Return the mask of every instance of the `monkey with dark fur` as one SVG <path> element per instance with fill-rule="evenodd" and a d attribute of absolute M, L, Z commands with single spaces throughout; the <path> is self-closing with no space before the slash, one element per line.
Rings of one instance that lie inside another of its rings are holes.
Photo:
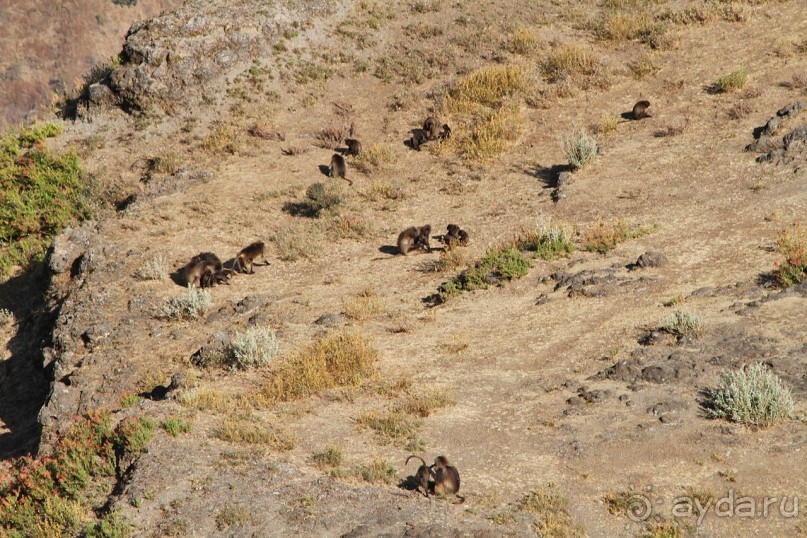
<path fill-rule="evenodd" d="M 424 122 L 423 126 L 423 130 L 426 136 L 427 140 L 434 140 L 440 137 L 440 130 L 441 126 L 438 118 L 434 116 L 429 116 Z"/>
<path fill-rule="evenodd" d="M 458 470 L 450 464 L 445 456 L 438 456 L 430 469 L 434 477 L 434 493 L 438 495 L 457 494 L 460 488 L 460 478 Z M 457 495 L 460 503 L 464 502 L 464 498 Z"/>
<path fill-rule="evenodd" d="M 339 177 L 347 181 L 351 186 L 353 183 L 350 179 L 346 178 L 346 165 L 345 160 L 343 156 L 335 153 L 332 157 L 329 169 L 329 177 Z"/>
<path fill-rule="evenodd" d="M 632 115 L 634 120 L 640 120 L 640 119 L 652 117 L 652 115 L 649 111 L 650 106 L 651 106 L 650 102 L 646 100 L 642 100 L 637 102 L 634 106 L 632 110 Z"/>
<path fill-rule="evenodd" d="M 213 253 L 209 252 L 204 252 L 195 256 L 182 268 L 181 272 L 186 285 L 191 285 L 195 287 L 208 287 L 217 283 L 226 282 L 228 274 L 223 271 L 222 261 Z M 215 275 L 221 275 L 217 278 Z"/>
<path fill-rule="evenodd" d="M 417 487 L 421 488 L 424 494 L 428 499 L 429 495 L 429 480 L 432 474 L 431 468 L 426 464 L 422 457 L 411 455 L 407 459 L 405 465 L 408 465 L 409 461 L 414 458 L 420 460 L 422 464 L 418 468 L 414 477 Z"/>
<path fill-rule="evenodd" d="M 417 249 L 422 249 L 427 252 L 431 252 L 429 241 L 430 240 L 431 226 L 427 225 L 420 227 L 410 227 L 402 231 L 398 236 L 397 245 L 399 253 L 406 256 L 410 251 Z"/>
<path fill-rule="evenodd" d="M 234 268 L 237 272 L 242 273 L 254 274 L 253 265 L 269 265 L 268 261 L 265 257 L 265 244 L 260 241 L 252 243 L 240 251 L 235 259 Z M 263 263 L 259 264 L 255 260 L 262 257 Z"/>
<path fill-rule="evenodd" d="M 449 224 L 447 228 L 447 233 L 442 236 L 442 241 L 446 246 L 448 248 L 452 248 L 458 245 L 465 246 L 467 245 L 469 237 L 467 232 L 463 230 L 457 225 L 453 224 Z"/>
<path fill-rule="evenodd" d="M 347 138 L 345 141 L 347 148 L 344 155 L 350 155 L 357 156 L 361 154 L 362 148 L 361 142 L 356 139 Z"/>

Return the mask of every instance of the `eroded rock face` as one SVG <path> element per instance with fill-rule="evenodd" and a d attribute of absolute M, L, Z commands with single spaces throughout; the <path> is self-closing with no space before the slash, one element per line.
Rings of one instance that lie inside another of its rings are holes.
<path fill-rule="evenodd" d="M 218 93 L 227 76 L 235 73 L 254 59 L 265 55 L 294 22 L 303 27 L 315 18 L 324 17 L 334 12 L 340 4 L 326 0 L 306 0 L 295 3 L 293 10 L 277 3 L 268 5 L 257 0 L 234 2 L 191 0 L 176 10 L 133 25 L 128 32 L 122 54 L 125 63 L 112 72 L 107 83 L 116 96 L 119 105 L 128 110 L 159 110 L 173 112 L 180 106 L 196 105 L 206 97 L 212 97 Z"/>

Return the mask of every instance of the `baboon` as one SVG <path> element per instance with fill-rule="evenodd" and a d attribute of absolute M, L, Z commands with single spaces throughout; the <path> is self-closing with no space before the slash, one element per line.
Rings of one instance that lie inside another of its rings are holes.
<path fill-rule="evenodd" d="M 240 251 L 235 260 L 234 269 L 238 272 L 244 272 L 250 274 L 254 274 L 253 264 L 258 265 L 269 265 L 269 263 L 265 257 L 265 244 L 260 241 L 252 243 Z M 256 263 L 255 261 L 258 257 L 262 258 L 264 263 L 260 264 Z"/>
<path fill-rule="evenodd" d="M 446 456 L 438 456 L 430 469 L 435 479 L 434 491 L 436 495 L 455 494 L 459 491 L 460 485 L 460 478 L 457 468 L 449 464 Z"/>
<path fill-rule="evenodd" d="M 207 267 L 204 271 L 200 279 L 200 288 L 212 287 L 218 284 L 229 284 L 229 277 L 232 271 L 228 269 L 222 269 L 217 271 L 210 267 Z"/>
<path fill-rule="evenodd" d="M 348 138 L 344 141 L 347 146 L 347 151 L 344 153 L 347 155 L 351 155 L 358 156 L 362 150 L 362 146 L 360 141 L 355 139 Z"/>
<path fill-rule="evenodd" d="M 409 461 L 414 458 L 420 460 L 422 464 L 417 470 L 415 476 L 415 480 L 417 484 L 422 490 L 427 499 L 429 496 L 429 480 L 432 474 L 432 472 L 430 468 L 421 457 L 414 455 L 410 455 L 407 459 L 405 465 L 408 465 Z"/>
<path fill-rule="evenodd" d="M 423 126 L 423 130 L 426 136 L 427 140 L 433 140 L 438 138 L 440 134 L 439 130 L 440 128 L 439 119 L 434 116 L 429 116 L 424 122 Z"/>
<path fill-rule="evenodd" d="M 416 150 L 420 151 L 420 146 L 426 142 L 427 142 L 427 138 L 425 132 L 419 129 L 412 130 L 411 144 L 412 148 Z"/>
<path fill-rule="evenodd" d="M 338 154 L 334 154 L 331 160 L 329 173 L 329 177 L 340 177 L 345 180 L 351 185 L 354 183 L 346 177 L 346 164 L 343 156 Z"/>
<path fill-rule="evenodd" d="M 468 242 L 468 233 L 455 224 L 449 224 L 447 228 L 448 232 L 442 238 L 443 243 L 448 247 L 451 248 L 458 245 L 466 246 Z"/>
<path fill-rule="evenodd" d="M 423 249 L 430 253 L 429 238 L 431 231 L 431 226 L 427 225 L 422 227 L 410 227 L 404 230 L 399 234 L 397 242 L 398 249 L 400 254 L 405 255 L 410 251 L 416 249 Z"/>
<path fill-rule="evenodd" d="M 208 252 L 203 252 L 193 257 L 188 264 L 184 266 L 181 272 L 187 285 L 192 285 L 195 287 L 202 287 L 202 276 L 208 271 L 212 271 L 213 273 L 220 272 L 222 268 L 222 264 L 220 260 L 214 253 Z"/>
<path fill-rule="evenodd" d="M 634 106 L 632 112 L 634 120 L 638 120 L 649 117 L 652 117 L 652 115 L 648 110 L 650 106 L 650 102 L 646 100 L 642 100 L 637 102 Z"/>
<path fill-rule="evenodd" d="M 442 140 L 446 140 L 450 138 L 451 134 L 451 129 L 448 124 L 444 124 L 442 127 L 442 131 L 440 133 L 439 138 Z"/>

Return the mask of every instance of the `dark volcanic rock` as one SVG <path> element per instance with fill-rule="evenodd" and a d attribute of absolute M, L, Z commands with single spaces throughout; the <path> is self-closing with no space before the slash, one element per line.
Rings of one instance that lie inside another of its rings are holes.
<path fill-rule="evenodd" d="M 641 255 L 637 260 L 635 265 L 640 268 L 657 267 L 661 267 L 667 265 L 668 261 L 666 256 L 664 253 L 657 251 L 648 251 Z"/>

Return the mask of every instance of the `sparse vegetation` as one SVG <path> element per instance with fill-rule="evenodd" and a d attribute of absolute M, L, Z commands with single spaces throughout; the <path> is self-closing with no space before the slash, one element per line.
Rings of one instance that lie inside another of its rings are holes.
<path fill-rule="evenodd" d="M 604 221 L 600 221 L 586 231 L 582 239 L 583 246 L 586 250 L 599 253 L 604 254 L 616 247 L 619 243 L 646 235 L 654 230 L 656 226 L 642 227 L 631 227 L 623 218 L 608 224 Z"/>
<path fill-rule="evenodd" d="M 342 300 L 343 312 L 349 319 L 360 322 L 367 321 L 384 312 L 383 301 L 372 288 L 367 287 L 354 296 Z"/>
<path fill-rule="evenodd" d="M 232 369 L 245 369 L 264 366 L 268 365 L 279 352 L 279 344 L 278 339 L 274 331 L 266 327 L 250 327 L 243 333 L 237 332 L 227 347 L 223 359 L 225 364 Z"/>
<path fill-rule="evenodd" d="M 403 187 L 400 183 L 373 179 L 370 186 L 367 196 L 372 200 L 386 199 L 387 200 L 402 200 L 405 196 L 405 191 Z"/>
<path fill-rule="evenodd" d="M 659 329 L 675 336 L 690 336 L 695 337 L 699 335 L 702 329 L 701 324 L 701 317 L 697 314 L 681 310 L 676 310 L 669 316 L 663 319 L 660 324 Z"/>
<path fill-rule="evenodd" d="M 116 429 L 116 443 L 130 452 L 137 454 L 141 453 L 146 446 L 153 438 L 155 433 L 156 423 L 147 417 L 125 418 Z"/>
<path fill-rule="evenodd" d="M 653 59 L 653 57 L 647 54 L 642 54 L 637 58 L 628 63 L 628 67 L 633 77 L 638 80 L 641 80 L 647 77 L 656 75 L 660 70 L 660 68 Z"/>
<path fill-rule="evenodd" d="M 224 531 L 234 526 L 242 526 L 248 523 L 253 519 L 251 511 L 245 507 L 229 503 L 227 503 L 218 513 L 215 518 L 216 528 L 220 531 Z"/>
<path fill-rule="evenodd" d="M 337 209 L 343 202 L 339 187 L 330 182 L 328 185 L 318 182 L 309 186 L 306 191 L 306 200 L 302 202 L 289 202 L 283 205 L 283 210 L 291 214 L 312 217 L 318 217 L 335 213 Z"/>
<path fill-rule="evenodd" d="M 535 257 L 544 260 L 552 260 L 562 257 L 568 257 L 576 248 L 573 242 L 574 230 L 572 226 L 560 221 L 555 222 L 540 215 L 536 219 L 536 229 L 526 231 L 516 238 L 514 242 L 516 248 L 521 251 L 528 251 L 533 252 Z"/>
<path fill-rule="evenodd" d="M 190 433 L 192 429 L 192 425 L 190 421 L 185 419 L 175 417 L 163 420 L 160 425 L 163 430 L 169 435 L 173 437 L 177 437 L 182 433 Z"/>
<path fill-rule="evenodd" d="M 164 319 L 175 320 L 190 320 L 197 319 L 208 311 L 212 304 L 212 300 L 209 292 L 197 289 L 190 285 L 187 290 L 186 294 L 166 300 L 160 313 L 160 317 Z"/>
<path fill-rule="evenodd" d="M 225 153 L 234 154 L 238 153 L 240 146 L 240 142 L 238 134 L 235 128 L 224 123 L 217 122 L 212 130 L 202 142 L 202 148 L 207 151 L 214 153 Z"/>
<path fill-rule="evenodd" d="M 568 163 L 574 169 L 582 168 L 589 160 L 597 154 L 599 150 L 599 146 L 596 140 L 590 135 L 584 131 L 578 131 L 561 139 L 561 145 Z"/>
<path fill-rule="evenodd" d="M 512 32 L 505 43 L 505 49 L 510 53 L 522 55 L 528 55 L 534 52 L 538 46 L 538 38 L 534 29 L 524 26 L 520 26 Z"/>
<path fill-rule="evenodd" d="M 221 425 L 211 433 L 214 437 L 227 442 L 250 445 L 264 445 L 278 451 L 287 451 L 293 449 L 296 444 L 296 439 L 289 434 L 264 427 L 253 418 L 236 418 L 224 420 Z"/>
<path fill-rule="evenodd" d="M 395 163 L 397 158 L 391 146 L 383 143 L 371 145 L 363 150 L 360 155 L 355 158 L 354 163 L 355 167 L 363 172 L 368 174 Z"/>
<path fill-rule="evenodd" d="M 360 427 L 371 429 L 377 433 L 384 442 L 397 444 L 403 448 L 418 446 L 422 443 L 417 435 L 422 425 L 422 420 L 402 411 L 390 410 L 382 412 L 373 411 L 363 414 L 355 420 Z"/>
<path fill-rule="evenodd" d="M 794 226 L 790 229 L 782 230 L 776 240 L 776 248 L 785 260 L 775 264 L 773 275 L 779 287 L 784 288 L 801 283 L 807 276 L 807 231 L 801 226 Z"/>
<path fill-rule="evenodd" d="M 596 134 L 603 137 L 606 137 L 616 132 L 620 120 L 619 116 L 612 114 L 605 114 L 600 119 L 596 127 Z"/>
<path fill-rule="evenodd" d="M 404 413 L 418 417 L 424 418 L 429 416 L 435 411 L 444 407 L 450 406 L 455 404 L 453 393 L 451 389 L 447 387 L 432 387 L 430 388 L 408 393 L 405 397 L 403 401 L 394 406 L 393 411 Z"/>
<path fill-rule="evenodd" d="M 548 82 L 553 83 L 566 82 L 575 84 L 584 89 L 594 87 L 605 88 L 609 85 L 604 68 L 599 60 L 591 49 L 574 43 L 556 45 L 540 66 L 542 73 Z"/>
<path fill-rule="evenodd" d="M 275 244 L 278 258 L 284 261 L 292 262 L 302 259 L 309 259 L 316 256 L 319 248 L 317 243 L 308 231 L 301 226 L 287 226 L 278 230 L 272 237 Z"/>
<path fill-rule="evenodd" d="M 519 510 L 532 513 L 537 516 L 536 529 L 542 537 L 561 538 L 574 538 L 586 536 L 585 530 L 574 522 L 570 513 L 568 500 L 563 496 L 555 484 L 550 483 L 546 486 L 532 490 L 519 504 Z"/>
<path fill-rule="evenodd" d="M 134 528 L 119 511 L 111 511 L 104 516 L 96 523 L 85 528 L 83 537 L 87 538 L 127 538 L 132 535 Z"/>
<path fill-rule="evenodd" d="M 87 219 L 92 215 L 90 186 L 81 167 L 78 156 L 72 152 L 59 155 L 46 148 L 44 140 L 60 135 L 62 129 L 57 124 L 38 124 L 10 133 L 0 139 L 0 223 L 0 277 L 7 275 L 14 267 L 43 257 L 50 239 L 64 228 Z"/>
<path fill-rule="evenodd" d="M 357 386 L 373 372 L 378 353 L 371 345 L 367 338 L 356 333 L 341 332 L 330 334 L 294 353 L 278 363 L 271 378 L 264 389 L 264 395 L 273 400 L 286 401 L 309 396 L 326 389 L 342 386 Z"/>
<path fill-rule="evenodd" d="M 748 78 L 748 69 L 743 67 L 721 77 L 714 83 L 713 88 L 714 92 L 726 93 L 738 91 L 746 85 Z"/>
<path fill-rule="evenodd" d="M 706 405 L 709 415 L 714 418 L 722 418 L 730 421 L 760 426 L 769 426 L 792 416 L 794 403 L 790 389 L 786 388 L 779 377 L 774 374 L 763 364 L 757 363 L 739 370 L 724 373 L 719 386 L 710 392 Z"/>
<path fill-rule="evenodd" d="M 465 291 L 470 291 L 478 289 L 486 289 L 493 283 L 499 284 L 526 275 L 531 265 L 530 261 L 517 249 L 511 245 L 489 249 L 483 258 L 476 262 L 476 264 L 440 286 L 438 292 L 441 300 L 445 301 L 460 294 Z"/>
<path fill-rule="evenodd" d="M 157 254 L 144 263 L 135 273 L 135 277 L 141 280 L 164 280 L 168 278 L 169 267 L 165 257 L 161 254 Z"/>
<path fill-rule="evenodd" d="M 312 455 L 312 460 L 319 468 L 328 467 L 334 468 L 340 466 L 343 460 L 343 456 L 341 450 L 333 446 L 327 446 L 321 451 L 317 452 Z"/>
<path fill-rule="evenodd" d="M 377 483 L 394 484 L 397 479 L 397 472 L 395 468 L 391 463 L 383 459 L 375 458 L 369 465 L 357 467 L 357 474 L 365 481 L 371 483 Z"/>
<path fill-rule="evenodd" d="M 528 81 L 525 72 L 520 66 L 505 65 L 483 68 L 475 71 L 462 78 L 452 87 L 444 98 L 443 111 L 445 115 L 461 117 L 466 119 L 461 128 L 456 129 L 451 138 L 438 144 L 437 151 L 456 150 L 466 159 L 480 161 L 491 159 L 506 151 L 509 143 L 516 139 L 521 132 L 523 121 L 520 104 L 514 98 L 526 89 Z"/>

